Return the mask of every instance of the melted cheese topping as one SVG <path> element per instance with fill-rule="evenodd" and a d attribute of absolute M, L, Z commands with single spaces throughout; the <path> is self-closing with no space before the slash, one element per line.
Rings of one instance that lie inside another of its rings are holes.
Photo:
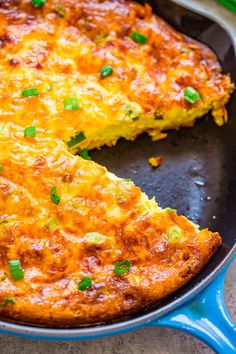
<path fill-rule="evenodd" d="M 0 120 L 27 126 L 35 125 L 47 131 L 52 137 L 56 137 L 68 142 L 73 137 L 82 131 L 87 139 L 71 149 L 100 147 L 105 144 L 112 145 L 121 137 L 131 140 L 144 131 L 149 132 L 154 139 L 158 139 L 162 130 L 192 125 L 195 119 L 211 111 L 220 126 L 226 119 L 225 106 L 233 89 L 229 77 L 221 74 L 221 70 L 213 53 L 203 45 L 175 31 L 162 20 L 153 14 L 150 7 L 120 0 L 112 1 L 101 1 L 47 0 L 45 6 L 35 10 L 30 1 L 23 0 L 16 8 L 10 0 L 0 7 L 0 14 L 1 35 L 0 40 Z M 201 100 L 192 105 L 184 99 L 184 88 L 191 86 L 201 94 Z M 80 109 L 75 111 L 64 110 L 63 100 L 73 96 L 79 100 Z M 147 37 L 147 43 L 143 45 L 132 40 L 130 36 L 134 30 Z M 22 97 L 21 91 L 31 87 L 39 89 L 39 96 L 27 98 Z M 113 74 L 101 79 L 100 70 L 107 65 L 113 66 Z"/>
<path fill-rule="evenodd" d="M 2 130 L 0 149 L 0 159 L 2 167 L 0 178 L 0 299 L 12 297 L 17 304 L 9 303 L 0 309 L 0 315 L 24 321 L 52 326 L 72 326 L 99 323 L 132 313 L 157 302 L 184 284 L 203 267 L 220 244 L 220 236 L 207 230 L 200 231 L 183 216 L 179 216 L 172 210 L 159 208 L 154 199 L 150 200 L 132 182 L 118 178 L 96 163 L 71 155 L 63 142 L 50 138 L 38 130 L 36 138 L 24 137 L 24 129 L 7 123 Z M 19 258 L 24 274 L 24 279 L 14 281 L 9 271 L 8 262 Z M 115 263 L 128 259 L 131 263 L 130 271 L 121 275 L 116 274 L 114 270 Z M 90 277 L 93 285 L 84 291 L 78 290 L 78 282 L 84 277 Z M 60 198 L 60 202 L 57 206 L 51 199 L 51 191 L 54 186 Z"/>

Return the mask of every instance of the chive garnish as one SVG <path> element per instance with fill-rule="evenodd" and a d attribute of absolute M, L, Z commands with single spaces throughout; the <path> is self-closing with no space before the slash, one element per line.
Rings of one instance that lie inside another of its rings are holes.
<path fill-rule="evenodd" d="M 56 187 L 53 187 L 51 190 L 51 198 L 52 202 L 56 204 L 57 206 L 60 202 L 60 198 L 57 193 Z"/>
<path fill-rule="evenodd" d="M 20 280 L 20 279 L 24 278 L 24 276 L 21 266 L 20 260 L 12 260 L 8 262 L 8 265 L 12 276 L 15 281 Z"/>
<path fill-rule="evenodd" d="M 69 97 L 64 99 L 64 109 L 67 110 L 78 110 L 80 109 L 80 105 L 78 99 L 74 97 Z"/>
<path fill-rule="evenodd" d="M 140 119 L 140 112 L 136 112 L 132 110 L 131 109 L 126 107 L 125 110 L 126 115 L 132 119 L 132 121 L 136 121 Z"/>
<path fill-rule="evenodd" d="M 129 108 L 125 108 L 125 113 L 130 117 L 133 113 L 133 111 Z"/>
<path fill-rule="evenodd" d="M 81 279 L 78 283 L 78 289 L 82 291 L 86 290 L 87 288 L 91 287 L 92 281 L 93 280 L 89 277 L 85 277 Z"/>
<path fill-rule="evenodd" d="M 34 7 L 37 8 L 38 8 L 45 4 L 46 0 L 31 0 Z"/>
<path fill-rule="evenodd" d="M 26 127 L 24 130 L 24 137 L 36 137 L 36 127 L 34 126 L 28 126 L 30 127 Z"/>
<path fill-rule="evenodd" d="M 22 90 L 22 95 L 23 97 L 38 96 L 39 92 L 38 94 L 38 89 L 36 88 L 28 88 L 30 89 Z"/>
<path fill-rule="evenodd" d="M 3 299 L 1 304 L 0 305 L 1 307 L 5 307 L 8 303 L 11 303 L 16 304 L 16 300 L 12 298 L 8 297 L 10 298 L 7 298 Z"/>
<path fill-rule="evenodd" d="M 46 91 L 51 91 L 52 89 L 52 85 L 47 83 L 45 85 L 44 83 L 43 89 Z"/>
<path fill-rule="evenodd" d="M 121 261 L 116 263 L 114 268 L 114 272 L 117 274 L 123 274 L 129 272 L 129 271 L 131 267 L 131 262 L 128 260 L 123 260 L 125 261 Z"/>
<path fill-rule="evenodd" d="M 178 225 L 174 225 L 176 226 L 172 226 L 169 230 L 167 234 L 168 238 L 169 238 L 170 242 L 175 242 L 180 241 L 180 240 L 183 235 L 183 233 L 181 229 Z"/>
<path fill-rule="evenodd" d="M 131 39 L 135 42 L 141 44 L 145 44 L 147 41 L 147 37 L 139 33 L 140 32 L 133 31 L 130 36 Z"/>
<path fill-rule="evenodd" d="M 71 138 L 71 139 L 67 144 L 69 148 L 71 148 L 83 141 L 86 138 L 83 132 L 78 133 L 75 137 Z"/>
<path fill-rule="evenodd" d="M 164 209 L 165 212 L 166 210 L 166 212 L 171 214 L 172 213 L 177 213 L 176 209 L 173 209 L 168 207 Z"/>
<path fill-rule="evenodd" d="M 184 92 L 184 96 L 185 100 L 191 103 L 192 104 L 196 103 L 197 102 L 201 99 L 201 97 L 198 91 L 197 91 L 192 87 L 189 87 L 185 88 Z"/>
<path fill-rule="evenodd" d="M 124 178 L 123 180 L 127 182 L 132 182 L 132 179 L 130 178 Z"/>
<path fill-rule="evenodd" d="M 108 76 L 112 74 L 113 73 L 113 69 L 112 66 L 105 66 L 101 68 L 100 72 L 100 76 L 103 78 Z"/>
<path fill-rule="evenodd" d="M 1 173 L 3 169 L 1 163 L 0 166 L 0 171 Z"/>
<path fill-rule="evenodd" d="M 80 153 L 80 155 L 83 159 L 87 160 L 91 160 L 91 157 L 89 155 L 87 150 L 86 149 L 82 149 Z"/>
<path fill-rule="evenodd" d="M 104 243 L 105 239 L 104 235 L 103 235 L 98 232 L 90 232 L 86 234 L 85 233 L 85 238 L 88 243 L 92 244 L 99 245 L 103 243 Z"/>
<path fill-rule="evenodd" d="M 58 226 L 60 223 L 58 219 L 54 217 L 53 219 L 52 217 L 51 221 L 50 219 L 46 225 L 47 229 L 50 231 L 55 230 Z"/>

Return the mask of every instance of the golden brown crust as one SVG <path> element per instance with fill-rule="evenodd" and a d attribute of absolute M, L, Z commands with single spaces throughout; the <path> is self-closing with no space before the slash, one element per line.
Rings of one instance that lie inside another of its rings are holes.
<path fill-rule="evenodd" d="M 121 136 L 132 140 L 143 131 L 147 131 L 156 139 L 160 137 L 160 132 L 167 129 L 193 125 L 195 119 L 211 110 L 219 126 L 223 124 L 225 115 L 223 109 L 229 98 L 233 88 L 228 76 L 221 73 L 221 69 L 213 52 L 205 46 L 177 32 L 154 14 L 148 5 L 142 6 L 136 3 L 120 0 L 90 1 L 60 0 L 47 0 L 45 6 L 35 9 L 30 0 L 1 2 L 0 13 L 0 102 L 1 106 L 0 119 L 4 121 L 12 121 L 20 125 L 35 125 L 48 131 L 49 135 L 68 141 L 80 131 L 84 132 L 86 138 L 78 148 L 91 148 L 114 144 Z M 184 99 L 184 89 L 189 86 L 193 87 L 201 94 L 201 100 L 192 105 Z M 79 111 L 65 111 L 63 105 L 64 98 L 73 96 L 79 99 L 81 107 Z M 129 36 L 134 31 L 138 31 L 147 37 L 147 42 L 144 46 L 134 42 Z M 39 97 L 24 98 L 21 95 L 21 90 L 35 86 L 39 91 Z M 100 79 L 100 70 L 105 65 L 112 65 L 114 72 L 108 77 Z M 51 85 L 51 90 L 45 89 L 45 85 Z"/>
<path fill-rule="evenodd" d="M 200 271 L 209 260 L 221 242 L 219 234 L 204 230 L 200 231 L 184 217 L 169 209 L 163 210 L 145 196 L 132 182 L 117 178 L 95 163 L 70 154 L 62 142 L 48 138 L 45 134 L 38 131 L 36 138 L 25 138 L 23 128 L 9 124 L 1 127 L 0 159 L 2 167 L 0 184 L 0 301 L 10 297 L 16 300 L 16 304 L 10 303 L 0 309 L 0 316 L 35 324 L 60 327 L 84 325 L 106 322 L 138 311 L 159 301 L 183 285 Z M 20 259 L 25 279 L 14 281 L 9 271 L 8 260 Z M 131 264 L 130 272 L 118 276 L 114 271 L 114 265 L 121 260 L 129 260 Z M 78 289 L 77 284 L 85 275 L 92 278 L 92 287 L 83 292 Z M 53 203 L 50 196 L 51 187 L 56 187 L 61 200 L 58 205 Z M 102 242 L 91 242 L 87 237 L 89 232 L 98 232 L 102 238 Z"/>
<path fill-rule="evenodd" d="M 139 311 L 158 302 L 185 284 L 201 270 L 222 242 L 219 234 L 204 230 L 200 231 L 185 218 L 168 209 L 162 210 L 130 181 L 119 179 L 96 164 L 71 155 L 62 141 L 67 142 L 80 131 L 84 132 L 86 139 L 72 149 L 91 148 L 114 144 L 121 136 L 133 140 L 140 132 L 147 131 L 156 139 L 164 137 L 162 130 L 192 125 L 196 118 L 211 110 L 219 126 L 227 116 L 224 106 L 228 100 L 233 87 L 228 76 L 223 76 L 214 54 L 206 47 L 177 32 L 153 14 L 149 6 L 118 0 L 103 1 L 47 0 L 45 6 L 35 9 L 30 1 L 8 0 L 0 3 L 0 163 L 2 167 L 0 174 L 0 301 L 10 297 L 16 300 L 16 304 L 10 302 L 0 307 L 0 317 L 43 326 L 72 327 L 107 322 Z M 8 260 L 20 259 L 25 279 L 14 281 L 8 267 Z M 183 91 L 188 86 L 194 87 L 201 95 L 201 100 L 191 106 L 184 98 Z M 127 273 L 118 276 L 114 271 L 114 265 L 121 260 L 130 260 L 132 269 Z M 78 97 L 81 108 L 75 111 L 66 111 L 63 106 L 63 100 L 69 97 Z M 136 44 L 130 37 L 131 31 L 137 31 L 149 38 L 145 45 Z M 92 278 L 92 286 L 84 291 L 78 290 L 78 282 L 85 276 Z M 38 88 L 39 97 L 22 98 L 21 91 L 31 87 Z M 113 65 L 113 74 L 101 80 L 100 69 L 105 65 Z M 24 137 L 24 128 L 33 125 L 37 128 L 36 138 Z M 52 202 L 50 194 L 54 186 L 61 199 L 58 205 Z M 89 241 L 88 235 L 91 231 L 99 233 L 100 242 Z"/>

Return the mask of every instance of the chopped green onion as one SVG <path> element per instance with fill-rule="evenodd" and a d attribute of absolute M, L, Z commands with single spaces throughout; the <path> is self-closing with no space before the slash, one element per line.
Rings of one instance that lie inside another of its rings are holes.
<path fill-rule="evenodd" d="M 52 85 L 47 83 L 43 86 L 43 89 L 46 91 L 51 91 L 52 89 Z"/>
<path fill-rule="evenodd" d="M 179 226 L 175 225 L 176 226 L 172 226 L 169 230 L 168 233 L 168 237 L 170 241 L 171 242 L 175 242 L 180 240 L 183 234 L 182 230 Z"/>
<path fill-rule="evenodd" d="M 64 109 L 67 110 L 78 110 L 80 109 L 80 105 L 78 99 L 74 97 L 69 97 L 64 99 Z"/>
<path fill-rule="evenodd" d="M 130 178 L 124 178 L 123 180 L 130 183 L 131 181 L 132 183 L 132 179 Z"/>
<path fill-rule="evenodd" d="M 128 260 L 123 260 L 125 261 L 121 261 L 116 263 L 114 268 L 114 272 L 117 274 L 123 274 L 129 272 L 129 271 L 131 267 L 131 262 Z"/>
<path fill-rule="evenodd" d="M 3 169 L 1 163 L 0 166 L 0 171 L 1 173 Z"/>
<path fill-rule="evenodd" d="M 132 111 L 131 109 L 126 107 L 125 109 L 125 113 L 130 117 L 133 113 L 133 109 Z"/>
<path fill-rule="evenodd" d="M 24 276 L 21 266 L 20 260 L 12 260 L 8 262 L 8 265 L 12 276 L 15 281 L 20 280 L 20 279 L 24 278 Z"/>
<path fill-rule="evenodd" d="M 82 291 L 86 290 L 87 288 L 91 287 L 92 281 L 92 279 L 88 277 L 85 277 L 81 279 L 82 280 L 78 282 L 78 289 Z"/>
<path fill-rule="evenodd" d="M 1 307 L 5 307 L 8 303 L 11 303 L 16 304 L 16 300 L 12 298 L 6 298 L 4 299 L 3 299 L 1 304 L 0 305 Z"/>
<path fill-rule="evenodd" d="M 174 209 L 168 207 L 163 210 L 166 211 L 168 213 L 174 213 L 178 212 Z"/>
<path fill-rule="evenodd" d="M 49 231 L 54 230 L 55 230 L 60 223 L 58 219 L 54 218 L 53 218 L 50 220 L 49 221 L 46 225 L 48 229 L 49 227 Z"/>
<path fill-rule="evenodd" d="M 2 122 L 0 122 L 0 135 L 3 135 L 4 136 L 6 132 L 7 128 L 7 124 Z"/>
<path fill-rule="evenodd" d="M 36 137 L 36 127 L 34 126 L 29 126 L 31 127 L 26 127 L 24 131 L 24 137 Z"/>
<path fill-rule="evenodd" d="M 87 150 L 86 149 L 82 149 L 80 153 L 80 155 L 83 159 L 90 160 L 91 160 L 91 157 L 89 155 Z"/>
<path fill-rule="evenodd" d="M 103 78 L 108 76 L 112 74 L 113 73 L 113 69 L 112 66 L 105 66 L 101 68 L 100 72 L 100 76 Z"/>
<path fill-rule="evenodd" d="M 141 112 L 134 111 L 129 108 L 127 108 L 126 106 L 125 111 L 126 116 L 130 117 L 133 120 L 131 121 L 136 121 L 140 119 L 140 116 Z"/>
<path fill-rule="evenodd" d="M 140 32 L 133 31 L 130 36 L 133 41 L 140 44 L 145 44 L 147 41 L 147 37 L 139 33 Z"/>
<path fill-rule="evenodd" d="M 201 99 L 201 97 L 198 91 L 197 91 L 192 87 L 189 87 L 185 88 L 184 92 L 184 96 L 185 100 L 191 103 L 192 104 L 196 103 L 197 102 Z"/>
<path fill-rule="evenodd" d="M 71 138 L 71 139 L 67 144 L 69 148 L 72 148 L 73 147 L 81 142 L 86 139 L 86 138 L 83 132 L 78 133 L 75 137 Z"/>
<path fill-rule="evenodd" d="M 57 206 L 60 202 L 60 198 L 57 194 L 56 187 L 53 187 L 51 190 L 51 198 L 52 202 L 56 204 Z"/>
<path fill-rule="evenodd" d="M 91 244 L 99 244 L 97 245 L 104 243 L 105 237 L 101 234 L 97 232 L 90 232 L 85 235 L 85 237 L 87 242 Z"/>
<path fill-rule="evenodd" d="M 46 0 L 32 0 L 32 3 L 35 8 L 38 8 L 45 4 Z"/>
<path fill-rule="evenodd" d="M 25 97 L 34 96 L 38 96 L 39 93 L 38 92 L 37 88 L 28 88 L 30 89 L 22 90 L 22 96 Z"/>

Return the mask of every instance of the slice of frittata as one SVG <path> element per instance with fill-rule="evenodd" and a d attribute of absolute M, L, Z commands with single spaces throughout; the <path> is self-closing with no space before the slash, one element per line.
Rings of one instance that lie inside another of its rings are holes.
<path fill-rule="evenodd" d="M 212 233 L 206 229 L 199 231 L 198 227 L 182 216 L 178 216 L 174 210 L 159 208 L 154 199 L 150 200 L 132 181 L 119 178 L 95 163 L 70 154 L 64 143 L 57 139 L 52 139 L 34 127 L 21 128 L 8 123 L 0 126 L 0 297 L 0 316 L 37 325 L 65 327 L 101 323 L 134 313 L 158 302 L 185 284 L 200 271 L 209 260 L 221 243 L 221 239 L 218 233 Z"/>
<path fill-rule="evenodd" d="M 54 138 L 59 138 L 66 142 L 72 151 L 95 148 L 105 145 L 113 145 L 121 137 L 132 140 L 139 134 L 146 131 L 156 140 L 165 137 L 164 131 L 168 129 L 177 129 L 181 126 L 192 126 L 196 119 L 211 111 L 216 123 L 221 125 L 228 120 L 225 106 L 233 89 L 229 76 L 223 74 L 215 56 L 209 48 L 172 29 L 169 25 L 152 13 L 150 6 L 122 0 L 89 1 L 61 0 L 47 0 L 45 4 L 23 0 L 0 2 L 0 120 L 26 126 L 34 125 L 45 130 Z"/>

